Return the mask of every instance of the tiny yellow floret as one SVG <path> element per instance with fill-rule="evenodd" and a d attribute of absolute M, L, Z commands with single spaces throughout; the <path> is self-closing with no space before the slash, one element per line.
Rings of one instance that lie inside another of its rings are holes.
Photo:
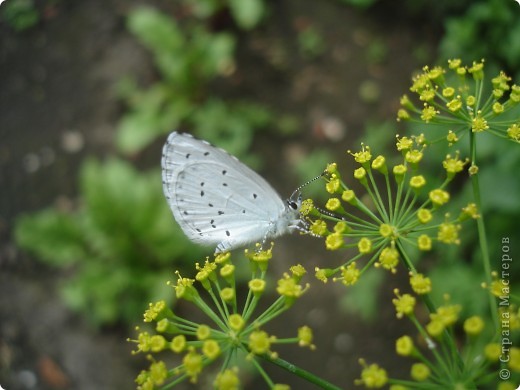
<path fill-rule="evenodd" d="M 251 333 L 249 337 L 249 341 L 248 345 L 252 353 L 257 354 L 264 354 L 270 352 L 271 343 L 276 341 L 276 337 L 268 335 L 265 331 L 260 330 L 256 330 Z"/>
<path fill-rule="evenodd" d="M 414 176 L 411 178 L 409 183 L 410 187 L 416 190 L 421 189 L 426 183 L 426 181 L 423 175 L 416 175 L 418 176 Z"/>
<path fill-rule="evenodd" d="M 228 319 L 228 323 L 230 328 L 235 331 L 238 332 L 243 329 L 245 325 L 245 321 L 241 315 L 237 313 L 233 314 L 231 314 Z"/>
<path fill-rule="evenodd" d="M 354 203 L 356 196 L 353 190 L 344 190 L 341 199 L 349 203 Z"/>
<path fill-rule="evenodd" d="M 205 340 L 202 347 L 202 353 L 207 357 L 212 360 L 218 357 L 219 356 L 221 351 L 218 342 L 215 340 L 211 339 L 209 340 Z"/>
<path fill-rule="evenodd" d="M 488 343 L 484 348 L 484 355 L 489 361 L 496 362 L 499 360 L 501 353 L 501 347 L 499 343 Z"/>
<path fill-rule="evenodd" d="M 312 223 L 309 230 L 314 234 L 318 236 L 323 236 L 327 234 L 328 233 L 327 226 L 326 222 L 322 220 L 316 220 L 312 222 Z"/>
<path fill-rule="evenodd" d="M 417 217 L 420 223 L 421 222 L 423 224 L 430 222 L 433 217 L 433 216 L 430 210 L 428 209 L 419 209 L 417 212 Z"/>
<path fill-rule="evenodd" d="M 184 356 L 183 361 L 184 369 L 188 377 L 190 377 L 190 382 L 195 383 L 197 382 L 197 378 L 201 371 L 202 371 L 203 365 L 202 355 L 198 354 L 193 348 Z"/>
<path fill-rule="evenodd" d="M 221 290 L 220 295 L 223 300 L 228 303 L 233 301 L 235 297 L 235 289 L 230 287 L 226 287 Z"/>
<path fill-rule="evenodd" d="M 385 370 L 381 368 L 376 364 L 372 364 L 368 366 L 360 358 L 360 362 L 364 367 L 361 373 L 361 378 L 354 381 L 354 383 L 358 385 L 363 385 L 368 388 L 381 388 L 385 386 L 388 380 L 387 374 Z"/>
<path fill-rule="evenodd" d="M 359 168 L 357 168 L 354 172 L 354 178 L 360 180 L 364 179 L 366 175 L 366 171 L 365 168 L 361 167 Z"/>
<path fill-rule="evenodd" d="M 312 349 L 315 349 L 315 347 L 312 343 L 313 339 L 313 333 L 311 328 L 307 326 L 303 326 L 299 328 L 298 329 L 298 334 L 299 346 L 304 347 L 308 347 Z"/>
<path fill-rule="evenodd" d="M 411 372 L 411 377 L 415 380 L 421 382 L 421 381 L 425 381 L 431 374 L 431 372 L 429 368 L 426 364 L 422 363 L 416 363 L 412 365 Z"/>
<path fill-rule="evenodd" d="M 331 180 L 326 183 L 326 191 L 332 194 L 336 193 L 337 192 L 341 189 L 341 183 L 339 179 L 334 175 L 334 176 Z"/>
<path fill-rule="evenodd" d="M 336 211 L 341 210 L 342 206 L 341 205 L 341 201 L 337 198 L 330 198 L 326 203 L 325 208 L 326 208 L 331 211 Z"/>
<path fill-rule="evenodd" d="M 172 340 L 170 346 L 170 348 L 173 352 L 178 353 L 183 352 L 186 346 L 186 339 L 184 335 L 176 335 Z"/>
<path fill-rule="evenodd" d="M 449 193 L 441 189 L 435 189 L 429 192 L 429 199 L 431 200 L 434 205 L 439 206 L 443 205 L 448 202 L 450 198 Z"/>
<path fill-rule="evenodd" d="M 395 267 L 398 265 L 399 257 L 398 251 L 392 247 L 387 247 L 382 250 L 378 260 L 380 260 L 374 265 L 379 266 L 391 271 L 393 273 L 397 272 L 396 271 Z"/>
<path fill-rule="evenodd" d="M 367 254 L 371 252 L 372 248 L 372 244 L 371 240 L 365 237 L 364 237 L 360 239 L 357 246 L 358 246 L 358 249 L 361 254 Z"/>
<path fill-rule="evenodd" d="M 430 278 L 427 277 L 420 273 L 416 273 L 411 275 L 410 280 L 410 284 L 414 292 L 420 295 L 427 294 L 431 292 L 431 282 Z"/>
<path fill-rule="evenodd" d="M 211 328 L 208 326 L 203 324 L 199 324 L 198 329 L 197 327 L 196 335 L 199 341 L 200 339 L 201 341 L 206 339 L 210 336 L 211 332 Z"/>
<path fill-rule="evenodd" d="M 413 139 L 405 136 L 401 138 L 397 138 L 397 141 L 396 146 L 398 151 L 405 151 L 410 150 L 413 145 Z"/>
<path fill-rule="evenodd" d="M 409 336 L 405 335 L 396 340 L 396 351 L 398 355 L 403 356 L 409 356 L 413 353 L 414 349 L 413 339 Z"/>
<path fill-rule="evenodd" d="M 475 336 L 481 333 L 484 327 L 484 322 L 481 317 L 477 316 L 472 316 L 464 321 L 464 325 L 463 326 L 464 330 L 467 334 L 471 336 Z"/>
<path fill-rule="evenodd" d="M 339 279 L 345 286 L 354 285 L 358 280 L 360 275 L 360 271 L 356 266 L 356 262 L 352 262 L 346 266 L 347 267 L 343 266 L 340 268 L 342 275 L 343 276 Z"/>
<path fill-rule="evenodd" d="M 432 240 L 427 234 L 423 234 L 418 237 L 417 242 L 418 248 L 423 251 L 427 251 L 431 250 L 432 246 Z"/>
<path fill-rule="evenodd" d="M 489 129 L 489 126 L 486 119 L 482 117 L 480 112 L 478 112 L 476 116 L 472 119 L 472 127 L 471 125 L 472 132 L 476 133 L 485 131 L 485 130 Z"/>
<path fill-rule="evenodd" d="M 214 385 L 217 390 L 240 390 L 240 381 L 238 375 L 238 367 L 233 367 L 235 368 L 225 370 L 217 374 L 216 378 L 214 382 Z"/>
<path fill-rule="evenodd" d="M 515 141 L 520 142 L 520 125 L 516 124 L 512 124 L 507 130 L 507 136 L 511 139 Z"/>
<path fill-rule="evenodd" d="M 255 294 L 260 294 L 264 292 L 266 283 L 265 280 L 256 278 L 249 281 L 248 286 L 251 291 Z"/>
<path fill-rule="evenodd" d="M 327 236 L 325 241 L 326 249 L 331 250 L 337 250 L 341 248 L 344 244 L 344 239 L 342 234 L 337 232 L 330 234 Z"/>
<path fill-rule="evenodd" d="M 396 290 L 395 293 L 397 297 L 392 300 L 392 302 L 395 306 L 398 318 L 402 318 L 405 315 L 410 315 L 413 313 L 416 301 L 415 297 L 409 294 L 399 295 L 398 290 Z"/>
<path fill-rule="evenodd" d="M 456 245 L 460 244 L 460 240 L 458 234 L 461 229 L 460 225 L 447 222 L 440 224 L 438 232 L 437 239 L 441 242 L 448 244 L 456 244 Z"/>

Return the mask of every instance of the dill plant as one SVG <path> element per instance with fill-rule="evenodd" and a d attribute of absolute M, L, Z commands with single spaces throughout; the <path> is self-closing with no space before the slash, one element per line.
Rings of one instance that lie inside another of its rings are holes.
<path fill-rule="evenodd" d="M 363 276 L 372 266 L 393 274 L 404 268 L 408 274 L 409 287 L 406 292 L 396 288 L 392 302 L 398 320 L 411 321 L 416 332 L 399 336 L 395 343 L 395 354 L 410 360 L 409 378 L 396 378 L 380 365 L 360 358 L 361 374 L 353 383 L 367 388 L 414 389 L 467 389 L 496 388 L 502 390 L 514 389 L 520 375 L 520 349 L 512 344 L 518 340 L 520 314 L 507 277 L 490 259 L 479 179 L 479 139 L 483 132 L 502 139 L 506 148 L 517 148 L 520 140 L 520 88 L 503 72 L 489 79 L 485 74 L 483 61 L 467 66 L 455 58 L 445 67 L 426 67 L 414 78 L 410 91 L 418 98 L 402 97 L 397 120 L 420 123 L 423 131 L 419 134 L 396 137 L 395 154 L 377 154 L 366 144 L 348 154 L 357 164 L 350 175 L 342 175 L 337 163 L 330 163 L 325 170 L 325 190 L 329 196 L 323 208 L 307 198 L 300 211 L 308 223 L 310 233 L 323 239 L 323 244 L 329 251 L 348 250 L 345 260 L 334 267 L 315 268 L 315 278 L 322 283 L 340 283 L 347 287 L 363 282 Z M 221 358 L 220 372 L 212 379 L 214 387 L 220 389 L 240 389 L 240 371 L 234 360 L 240 355 L 260 373 L 270 389 L 288 389 L 289 385 L 273 383 L 260 363 L 263 359 L 286 368 L 290 364 L 280 359 L 274 349 L 277 343 L 294 343 L 314 350 L 312 331 L 304 324 L 291 339 L 281 339 L 262 330 L 264 325 L 294 307 L 293 303 L 309 291 L 309 284 L 300 282 L 307 271 L 300 265 L 294 266 L 273 285 L 266 278 L 272 247 L 268 251 L 246 252 L 252 272 L 246 296 L 240 306 L 233 274 L 236 266 L 226 253 L 198 266 L 195 279 L 179 277 L 173 285 L 177 297 L 192 303 L 208 317 L 208 323 L 196 323 L 177 315 L 162 302 L 151 304 L 145 315 L 145 321 L 156 324 L 155 332 L 141 331 L 136 340 L 136 353 L 146 353 L 151 363 L 150 368 L 140 373 L 136 381 L 140 389 L 169 388 L 184 380 L 196 382 L 206 367 Z M 443 291 L 443 286 L 433 282 L 420 260 L 423 255 L 444 246 L 461 246 L 461 228 L 476 224 L 482 265 L 482 284 L 474 288 L 484 288 L 488 297 L 487 315 L 473 314 L 467 315 L 455 298 L 445 293 L 441 302 L 433 299 L 432 290 Z M 472 194 L 457 212 L 449 208 L 453 198 L 451 186 L 454 180 L 463 180 L 465 174 L 471 182 Z M 425 154 L 438 155 L 436 148 L 440 142 L 453 148 L 437 165 L 441 180 L 423 166 Z M 338 388 L 313 374 L 291 365 L 291 372 L 325 389 Z M 275 289 L 280 297 L 261 313 L 256 312 L 257 304 L 267 288 Z M 170 369 L 154 355 L 165 350 L 181 356 L 180 364 Z M 416 314 L 420 304 L 428 312 L 427 319 Z M 213 308 L 201 296 L 198 290 L 204 291 Z"/>

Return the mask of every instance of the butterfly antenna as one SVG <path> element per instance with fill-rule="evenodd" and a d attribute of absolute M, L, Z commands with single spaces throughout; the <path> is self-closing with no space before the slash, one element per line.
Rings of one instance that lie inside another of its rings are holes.
<path fill-rule="evenodd" d="M 294 199 L 294 196 L 300 193 L 303 188 L 308 185 L 324 176 L 326 173 L 326 171 L 323 171 L 320 175 L 314 178 L 309 180 L 301 185 L 295 189 L 290 198 L 290 199 Z"/>

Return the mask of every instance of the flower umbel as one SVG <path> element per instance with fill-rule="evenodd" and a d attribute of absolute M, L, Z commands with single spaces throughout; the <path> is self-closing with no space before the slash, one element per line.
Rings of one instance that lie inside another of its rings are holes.
<path fill-rule="evenodd" d="M 325 211 L 315 207 L 316 214 L 308 215 L 309 228 L 312 234 L 325 237 L 325 245 L 328 250 L 355 249 L 357 254 L 335 269 L 327 276 L 348 286 L 354 284 L 371 264 L 395 273 L 400 263 L 404 263 L 405 267 L 412 271 L 412 264 L 404 248 L 412 244 L 422 251 L 430 251 L 436 243 L 451 244 L 459 244 L 458 232 L 461 227 L 456 219 L 445 215 L 445 222 L 441 224 L 433 217 L 450 202 L 450 194 L 446 188 L 455 175 L 461 172 L 467 162 L 460 159 L 458 152 L 454 156 L 448 155 L 443 163 L 443 170 L 446 174 L 444 184 L 434 189 L 428 188 L 426 177 L 418 173 L 424 154 L 428 152 L 426 138 L 422 136 L 397 137 L 396 146 L 402 157 L 401 162 L 388 170 L 385 156 L 379 155 L 373 159 L 369 145 L 362 144 L 360 151 L 349 153 L 360 166 L 354 168 L 354 176 L 367 191 L 368 196 L 357 195 L 341 179 L 335 168 L 326 185 L 327 192 L 335 194 L 325 203 Z M 368 257 L 367 267 L 353 269 L 350 265 L 354 262 L 358 264 L 361 257 Z M 381 186 L 377 180 L 377 176 L 383 177 L 385 186 Z M 329 220 L 336 225 L 328 225 Z M 340 272 L 343 277 L 335 277 Z M 320 280 L 324 279 L 320 273 Z"/>
<path fill-rule="evenodd" d="M 520 120 L 518 91 L 518 86 L 511 83 L 511 78 L 501 71 L 497 76 L 491 79 L 491 89 L 482 88 L 486 83 L 484 61 L 474 62 L 472 66 L 463 66 L 461 59 L 448 60 L 448 68 L 437 67 L 432 69 L 424 67 L 422 72 L 414 78 L 410 91 L 417 95 L 418 100 L 424 104 L 422 109 L 416 106 L 410 97 L 406 96 L 401 99 L 401 107 L 398 112 L 398 120 L 407 120 L 429 124 L 443 124 L 452 135 L 448 142 L 454 142 L 454 136 L 459 138 L 471 132 L 476 134 L 486 132 L 518 143 Z M 442 77 L 431 77 L 433 69 L 438 69 Z M 483 94 L 489 90 L 489 97 Z"/>
<path fill-rule="evenodd" d="M 177 297 L 191 303 L 207 317 L 206 323 L 196 323 L 176 314 L 168 308 L 164 300 L 151 304 L 144 317 L 146 323 L 157 322 L 156 335 L 141 330 L 136 340 L 131 340 L 137 344 L 136 354 L 142 352 L 151 354 L 168 351 L 179 356 L 180 364 L 173 369 L 167 370 L 165 362 L 153 360 L 149 369 L 140 373 L 136 380 L 139 389 L 150 389 L 188 379 L 191 383 L 197 383 L 205 368 L 217 360 L 224 362 L 214 380 L 215 387 L 225 389 L 235 388 L 239 382 L 239 359 L 249 361 L 253 366 L 262 371 L 270 386 L 269 378 L 262 369 L 259 360 L 259 355 L 265 355 L 275 360 L 279 355 L 272 349 L 279 343 L 293 343 L 313 349 L 311 329 L 306 326 L 300 327 L 293 338 L 279 338 L 264 331 L 263 326 L 286 311 L 310 286 L 301 286 L 300 281 L 306 272 L 303 266 L 299 265 L 294 266 L 279 280 L 277 289 L 279 296 L 264 313 L 255 313 L 255 309 L 269 284 L 265 272 L 272 254 L 272 247 L 265 252 L 245 253 L 250 260 L 251 278 L 248 284 L 249 294 L 241 308 L 238 303 L 234 274 L 236 265 L 232 263 L 229 254 L 216 256 L 214 261 L 206 260 L 203 266 L 196 264 L 197 276 L 195 280 L 179 277 L 174 287 Z M 211 304 L 197 292 L 197 287 L 202 288 L 211 299 Z"/>

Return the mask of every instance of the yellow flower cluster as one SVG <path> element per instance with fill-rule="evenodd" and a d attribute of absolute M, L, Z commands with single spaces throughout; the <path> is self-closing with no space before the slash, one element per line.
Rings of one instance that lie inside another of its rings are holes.
<path fill-rule="evenodd" d="M 268 333 L 262 329 L 263 325 L 285 312 L 310 286 L 299 283 L 306 273 L 305 268 L 299 264 L 291 267 L 278 281 L 276 290 L 280 296 L 264 313 L 258 313 L 256 317 L 252 315 L 268 285 L 265 272 L 271 258 L 273 246 L 266 250 L 246 251 L 245 255 L 250 261 L 251 277 L 248 283 L 249 293 L 242 311 L 238 307 L 235 277 L 238 265 L 232 263 L 230 253 L 216 255 L 213 262 L 208 257 L 203 264 L 196 264 L 196 279 L 182 278 L 178 272 L 177 284 L 169 283 L 174 289 L 178 299 L 183 299 L 195 305 L 209 321 L 197 323 L 174 314 L 167 306 L 165 301 L 152 302 L 144 314 L 144 321 L 148 323 L 156 323 L 155 334 L 137 329 L 139 333 L 136 340 L 132 340 L 136 345 L 135 353 L 143 353 L 150 354 L 151 363 L 148 369 L 141 372 L 136 379 L 138 389 L 147 390 L 186 379 L 193 383 L 197 383 L 202 372 L 216 360 L 221 359 L 225 362 L 212 384 L 218 389 L 230 389 L 240 385 L 238 366 L 243 364 L 238 360 L 246 356 L 246 361 L 251 361 L 253 367 L 260 368 L 260 363 L 256 361 L 260 355 L 275 359 L 279 356 L 273 349 L 274 345 L 280 343 L 294 343 L 314 350 L 312 330 L 307 326 L 299 327 L 296 337 L 282 339 Z M 168 351 L 176 355 L 181 363 L 174 368 L 168 369 L 165 362 L 154 360 L 151 354 L 164 353 Z M 212 298 L 210 305 L 197 291 L 197 287 L 203 288 Z M 268 381 L 271 387 L 283 390 L 287 386 Z"/>
<path fill-rule="evenodd" d="M 482 86 L 484 78 L 484 61 L 476 62 L 469 66 L 463 66 L 461 59 L 453 59 L 448 61 L 448 67 L 423 68 L 423 72 L 414 77 L 410 91 L 417 95 L 418 99 L 422 106 L 415 105 L 407 94 L 400 99 L 401 107 L 397 113 L 397 120 L 419 120 L 425 123 L 443 123 L 451 126 L 447 134 L 447 139 L 450 144 L 457 143 L 459 136 L 469 132 L 476 133 L 489 132 L 499 137 L 508 139 L 516 142 L 520 142 L 520 128 L 519 115 L 504 115 L 513 111 L 518 113 L 520 98 L 520 86 L 511 83 L 511 78 L 501 71 L 497 76 L 491 79 L 491 86 L 489 96 L 484 96 L 485 90 Z"/>

